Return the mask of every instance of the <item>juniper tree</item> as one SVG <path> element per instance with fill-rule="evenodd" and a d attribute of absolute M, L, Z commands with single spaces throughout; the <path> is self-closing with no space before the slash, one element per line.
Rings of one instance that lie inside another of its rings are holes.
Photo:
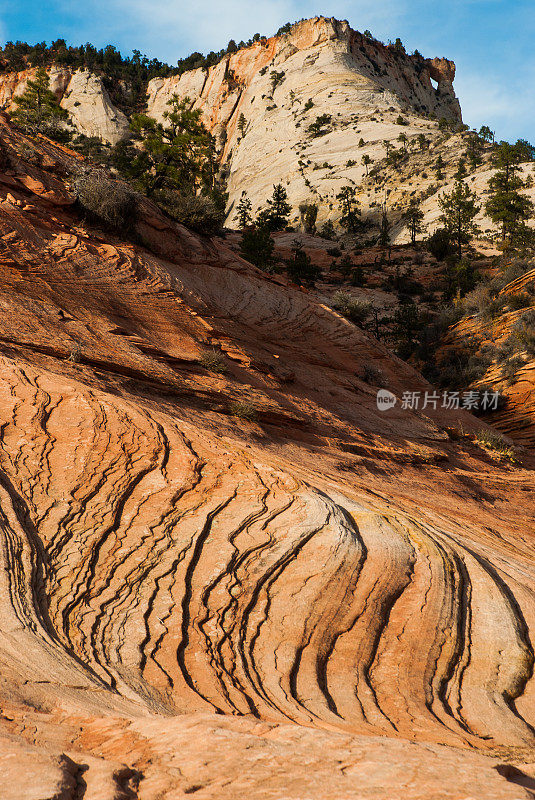
<path fill-rule="evenodd" d="M 290 278 L 298 284 L 305 284 L 313 286 L 321 271 L 318 267 L 312 264 L 310 256 L 305 251 L 302 244 L 298 239 L 294 239 L 292 247 L 292 258 L 287 261 L 287 271 Z"/>
<path fill-rule="evenodd" d="M 464 182 L 458 178 L 453 189 L 450 193 L 444 193 L 439 199 L 439 205 L 442 211 L 441 221 L 456 245 L 458 260 L 462 259 L 462 246 L 469 242 L 471 236 L 478 232 L 478 227 L 473 220 L 480 209 L 476 201 L 476 196 Z"/>
<path fill-rule="evenodd" d="M 50 79 L 45 69 L 41 67 L 37 71 L 34 79 L 29 79 L 22 95 L 13 98 L 16 108 L 11 115 L 12 119 L 23 128 L 33 133 L 41 133 L 57 138 L 68 139 L 71 134 L 63 127 L 69 118 L 67 111 L 60 106 L 55 95 L 50 89 Z"/>
<path fill-rule="evenodd" d="M 265 225 L 257 224 L 246 229 L 243 233 L 240 248 L 241 255 L 248 261 L 262 269 L 268 271 L 272 268 L 273 260 L 274 242 L 269 229 Z"/>

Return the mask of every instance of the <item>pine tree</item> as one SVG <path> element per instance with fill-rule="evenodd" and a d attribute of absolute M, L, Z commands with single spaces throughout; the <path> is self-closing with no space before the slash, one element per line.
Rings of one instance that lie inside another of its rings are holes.
<path fill-rule="evenodd" d="M 123 142 L 116 146 L 113 156 L 113 163 L 125 177 L 131 179 L 138 189 L 148 196 L 162 199 L 166 193 L 179 191 L 185 194 L 196 194 L 199 190 L 212 191 L 215 187 L 216 167 L 214 141 L 202 122 L 200 110 L 191 110 L 189 98 L 181 99 L 175 94 L 168 102 L 169 110 L 164 113 L 164 122 L 160 123 L 145 114 L 134 115 L 131 125 L 135 137 L 139 142 L 138 148 L 129 142 Z"/>
<path fill-rule="evenodd" d="M 54 94 L 50 89 L 50 82 L 48 74 L 44 68 L 38 68 L 34 80 L 28 80 L 25 90 L 21 96 L 12 98 L 17 107 L 12 113 L 12 119 L 22 127 L 33 133 L 40 133 L 64 140 L 69 138 L 69 133 L 61 124 L 67 122 L 69 116 L 66 110 L 61 108 Z"/>
<path fill-rule="evenodd" d="M 245 136 L 245 132 L 247 125 L 247 121 L 243 113 L 241 113 L 238 120 L 238 126 L 237 124 L 238 129 L 241 134 L 242 138 L 243 137 Z"/>
<path fill-rule="evenodd" d="M 476 196 L 462 180 L 457 179 L 455 186 L 451 193 L 444 193 L 439 199 L 439 204 L 442 211 L 441 221 L 455 243 L 457 248 L 458 260 L 462 259 L 462 246 L 469 242 L 471 236 L 478 232 L 478 228 L 474 221 L 475 217 L 480 209 L 476 202 Z"/>
<path fill-rule="evenodd" d="M 371 158 L 368 154 L 364 154 L 362 158 L 362 162 L 365 166 L 366 170 L 366 176 L 370 175 L 369 174 L 369 166 L 372 162 Z"/>
<path fill-rule="evenodd" d="M 291 206 L 287 201 L 287 192 L 281 183 L 273 186 L 273 193 L 271 198 L 267 200 L 268 208 L 263 211 L 259 214 L 259 223 L 268 227 L 269 230 L 274 231 L 283 230 L 288 223 L 288 217 L 292 210 Z"/>
<path fill-rule="evenodd" d="M 488 185 L 492 194 L 485 207 L 487 213 L 494 223 L 501 226 L 502 240 L 512 245 L 523 242 L 529 236 L 530 232 L 526 225 L 526 221 L 532 216 L 534 208 L 532 201 L 520 192 L 525 187 L 525 183 L 520 176 L 520 164 L 524 161 L 533 159 L 533 151 L 527 143 L 520 141 L 513 145 L 503 142 L 497 147 L 493 160 L 493 164 L 498 170 L 490 179 Z"/>
<path fill-rule="evenodd" d="M 494 142 L 495 137 L 495 133 L 491 130 L 489 126 L 484 125 L 480 128 L 479 135 L 480 139 L 486 142 L 490 143 Z"/>
<path fill-rule="evenodd" d="M 413 200 L 410 201 L 409 207 L 403 216 L 403 220 L 407 225 L 409 229 L 412 244 L 415 245 L 417 235 L 422 232 L 424 227 L 423 224 L 424 215 L 417 201 Z"/>
<path fill-rule="evenodd" d="M 314 285 L 315 281 L 320 276 L 320 269 L 312 264 L 311 259 L 305 251 L 301 243 L 298 239 L 294 239 L 292 249 L 292 259 L 288 260 L 287 265 L 288 276 L 296 283 L 300 284 Z"/>
<path fill-rule="evenodd" d="M 347 185 L 341 189 L 336 196 L 342 213 L 340 220 L 340 224 L 350 233 L 355 233 L 361 225 L 359 204 L 356 198 L 356 190 L 354 186 Z"/>
<path fill-rule="evenodd" d="M 420 133 L 417 138 L 419 146 L 421 151 L 428 149 L 429 145 L 429 141 L 423 133 Z"/>
<path fill-rule="evenodd" d="M 239 227 L 243 230 L 252 224 L 252 204 L 245 191 L 243 191 L 239 202 L 237 206 L 237 215 Z"/>
<path fill-rule="evenodd" d="M 269 229 L 264 225 L 257 225 L 246 229 L 243 233 L 240 248 L 240 253 L 246 260 L 264 270 L 269 271 L 273 264 L 273 260 L 274 242 Z"/>
<path fill-rule="evenodd" d="M 445 177 L 444 176 L 443 170 L 445 166 L 445 163 L 442 157 L 442 155 L 439 155 L 435 165 L 436 172 L 436 176 L 437 180 L 441 180 Z"/>
<path fill-rule="evenodd" d="M 384 247 L 388 247 L 390 244 L 390 236 L 391 224 L 389 220 L 386 205 L 383 208 L 380 227 L 379 239 L 379 243 Z"/>

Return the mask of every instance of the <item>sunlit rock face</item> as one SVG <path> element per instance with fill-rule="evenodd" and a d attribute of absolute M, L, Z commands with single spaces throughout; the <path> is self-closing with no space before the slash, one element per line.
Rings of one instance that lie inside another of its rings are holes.
<path fill-rule="evenodd" d="M 297 24 L 290 34 L 270 38 L 235 53 L 208 70 L 199 69 L 166 79 L 155 78 L 149 84 L 148 113 L 161 120 L 172 94 L 191 99 L 220 145 L 222 161 L 229 173 L 229 221 L 234 218 L 235 207 L 242 191 L 246 191 L 256 208 L 262 207 L 271 193 L 273 183 L 283 181 L 295 211 L 302 202 L 316 202 L 320 208 L 320 220 L 331 216 L 336 194 L 342 185 L 352 182 L 359 185 L 366 172 L 361 157 L 366 154 L 375 161 L 384 155 L 383 139 L 395 141 L 402 129 L 409 137 L 435 130 L 437 126 L 425 116 L 461 121 L 461 110 L 453 89 L 455 65 L 446 59 L 426 59 L 397 52 L 352 30 L 347 23 L 320 17 Z M 319 136 L 313 137 L 308 130 L 309 126 L 325 114 L 329 118 Z M 395 122 L 401 113 L 409 124 L 401 129 Z M 247 122 L 243 131 L 237 127 L 242 114 Z"/>
<path fill-rule="evenodd" d="M 81 798 L 170 800 L 192 794 L 200 798 L 372 798 L 529 800 L 534 778 L 534 472 L 494 461 L 469 438 L 483 424 L 463 410 L 380 410 L 364 367 L 374 364 L 393 393 L 430 390 L 424 379 L 368 335 L 306 293 L 252 267 L 233 253 L 225 239 L 201 239 L 163 216 L 147 199 L 140 203 L 135 242 L 86 224 L 78 214 L 66 179 L 79 156 L 45 141 L 26 138 L 0 120 L 0 499 L 0 739 L 2 799 Z M 209 370 L 203 356 L 217 352 L 226 369 Z"/>
<path fill-rule="evenodd" d="M 73 125 L 78 132 L 86 136 L 99 138 L 108 143 L 115 144 L 129 135 L 129 124 L 125 115 L 113 105 L 100 77 L 85 70 L 73 71 L 65 68 L 51 67 L 48 71 L 51 89 L 57 96 L 61 106 L 68 111 Z M 0 76 L 0 104 L 8 110 L 14 109 L 13 96 L 19 96 L 24 92 L 28 80 L 34 77 L 36 69 L 30 69 L 17 73 L 8 73 Z"/>

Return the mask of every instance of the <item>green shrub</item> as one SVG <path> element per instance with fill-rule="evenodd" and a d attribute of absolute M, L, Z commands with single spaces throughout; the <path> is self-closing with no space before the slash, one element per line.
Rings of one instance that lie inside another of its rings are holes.
<path fill-rule="evenodd" d="M 230 404 L 230 413 L 234 416 L 238 418 L 250 421 L 256 420 L 258 415 L 254 406 L 249 401 L 235 401 Z"/>
<path fill-rule="evenodd" d="M 454 252 L 454 247 L 452 243 L 450 234 L 445 228 L 439 228 L 429 237 L 426 244 L 429 251 L 438 261 L 441 261 Z"/>
<path fill-rule="evenodd" d="M 223 374 L 229 370 L 225 359 L 221 353 L 214 349 L 204 352 L 199 360 L 201 365 L 208 370 L 216 373 Z"/>
<path fill-rule="evenodd" d="M 155 201 L 176 221 L 200 234 L 207 235 L 215 235 L 221 230 L 225 216 L 223 210 L 209 197 L 201 195 L 197 196 L 177 193 L 164 190 L 155 194 Z"/>
<path fill-rule="evenodd" d="M 504 361 L 501 367 L 501 377 L 505 380 L 509 386 L 514 384 L 517 379 L 517 372 L 524 366 L 525 362 L 522 357 L 517 355 Z"/>
<path fill-rule="evenodd" d="M 482 429 L 475 434 L 475 441 L 481 446 L 495 454 L 501 459 L 508 460 L 514 463 L 517 461 L 515 454 L 514 448 L 507 444 L 503 436 L 497 432 L 489 429 Z"/>
<path fill-rule="evenodd" d="M 531 309 L 520 316 L 513 326 L 510 339 L 517 341 L 522 348 L 527 352 L 529 356 L 535 357 L 535 309 Z"/>
<path fill-rule="evenodd" d="M 356 298 L 347 292 L 341 291 L 334 292 L 331 302 L 331 306 L 349 319 L 355 324 L 360 325 L 369 317 L 372 307 L 370 303 Z"/>
<path fill-rule="evenodd" d="M 532 303 L 534 299 L 532 295 L 531 295 L 526 292 L 520 292 L 520 293 L 509 295 L 507 299 L 507 305 L 513 310 L 518 310 L 529 307 Z"/>

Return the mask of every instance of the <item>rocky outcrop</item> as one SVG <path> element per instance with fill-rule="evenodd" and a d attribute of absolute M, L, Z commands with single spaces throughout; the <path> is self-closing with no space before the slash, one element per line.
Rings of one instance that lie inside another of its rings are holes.
<path fill-rule="evenodd" d="M 5 797 L 80 797 L 164 799 L 194 794 L 201 799 L 286 798 L 431 798 L 529 799 L 533 779 L 535 577 L 530 533 L 535 523 L 533 471 L 494 463 L 469 437 L 482 425 L 467 412 L 439 408 L 379 410 L 368 368 L 374 364 L 391 392 L 431 390 L 420 376 L 370 337 L 306 293 L 261 273 L 233 254 L 224 240 L 203 240 L 165 218 L 146 200 L 139 210 L 137 233 L 143 247 L 81 223 L 60 176 L 69 172 L 73 156 L 47 142 L 31 144 L 1 122 L 1 136 L 8 165 L 0 175 L 0 551 L 0 664 L 0 750 Z M 39 149 L 30 167 L 16 154 Z M 208 368 L 214 352 L 219 369 Z"/>
<path fill-rule="evenodd" d="M 290 33 L 261 41 L 230 56 L 208 70 L 200 69 L 167 79 L 153 79 L 149 85 L 148 113 L 160 120 L 171 96 L 189 97 L 195 107 L 201 109 L 206 123 L 221 145 L 222 159 L 229 176 L 229 221 L 234 219 L 235 207 L 242 191 L 246 191 L 256 208 L 262 207 L 271 193 L 273 183 L 281 181 L 286 187 L 298 221 L 297 207 L 304 202 L 316 202 L 320 207 L 320 220 L 337 215 L 335 197 L 341 186 L 350 183 L 360 184 L 366 172 L 361 156 L 367 155 L 375 161 L 384 156 L 383 140 L 395 140 L 402 131 L 409 137 L 436 131 L 436 125 L 424 115 L 461 121 L 460 107 L 453 90 L 454 64 L 446 59 L 427 60 L 417 54 L 410 56 L 353 31 L 346 22 L 320 17 L 297 24 Z M 327 120 L 315 136 L 308 129 L 320 116 Z M 407 126 L 401 127 L 395 123 L 400 114 L 406 117 Z M 243 133 L 237 127 L 242 113 L 246 121 Z M 439 81 L 435 89 L 431 78 Z"/>
<path fill-rule="evenodd" d="M 85 70 L 72 71 L 53 67 L 48 70 L 51 88 L 57 96 L 61 106 L 69 112 L 72 123 L 78 132 L 89 137 L 96 137 L 113 145 L 128 136 L 129 124 L 125 115 L 112 104 L 101 78 Z M 0 74 L 0 106 L 9 111 L 12 107 L 12 98 L 23 93 L 28 79 L 34 74 L 35 70 L 28 70 L 18 73 Z"/>

